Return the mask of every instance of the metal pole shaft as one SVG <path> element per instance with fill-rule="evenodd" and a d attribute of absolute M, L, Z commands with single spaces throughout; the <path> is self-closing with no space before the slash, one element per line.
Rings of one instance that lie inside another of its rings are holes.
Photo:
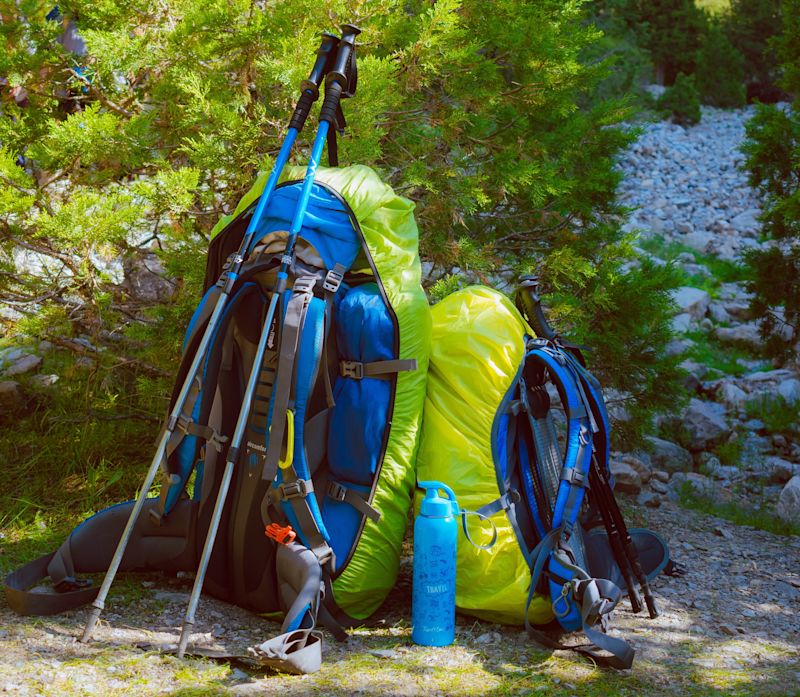
<path fill-rule="evenodd" d="M 209 344 L 215 327 L 226 303 L 227 295 L 223 291 L 218 300 L 171 413 L 167 428 L 162 435 L 160 442 L 145 478 L 142 488 L 129 517 L 97 596 L 92 603 L 92 608 L 81 639 L 82 642 L 87 642 L 90 638 L 95 626 L 104 607 L 107 596 L 123 557 L 134 527 L 159 468 L 163 462 L 167 445 L 180 415 L 193 382 Z"/>
<path fill-rule="evenodd" d="M 236 456 L 239 450 L 248 422 L 253 394 L 255 390 L 273 319 L 280 293 L 274 292 L 272 296 L 243 399 L 242 404 L 229 450 L 229 454 L 216 500 L 186 613 L 178 648 L 178 657 L 183 658 L 191 629 L 194 624 L 195 615 L 211 555 L 216 538 L 224 506 L 234 469 Z"/>
<path fill-rule="evenodd" d="M 316 170 L 325 144 L 329 124 L 322 122 L 317 133 L 298 202 L 290 228 L 290 232 L 277 281 L 270 303 L 261 334 L 229 450 L 229 455 L 216 501 L 190 598 L 178 646 L 178 657 L 183 658 L 187 647 L 205 577 L 221 519 L 237 456 L 247 425 L 251 408 L 252 397 L 255 390 L 278 301 L 284 289 L 288 270 L 292 262 L 292 257 L 296 240 L 304 220 Z"/>

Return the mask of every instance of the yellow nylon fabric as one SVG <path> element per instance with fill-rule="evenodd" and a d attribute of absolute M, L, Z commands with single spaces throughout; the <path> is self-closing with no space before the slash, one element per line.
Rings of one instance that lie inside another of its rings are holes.
<path fill-rule="evenodd" d="M 340 608 L 354 618 L 364 619 L 376 610 L 395 583 L 399 567 L 400 551 L 415 483 L 414 466 L 426 384 L 431 328 L 430 308 L 420 284 L 421 268 L 418 251 L 419 233 L 413 214 L 415 203 L 399 196 L 369 167 L 357 165 L 343 168 L 318 168 L 314 179 L 330 186 L 341 194 L 351 207 L 359 224 L 371 257 L 399 326 L 399 359 L 416 358 L 418 370 L 398 373 L 396 393 L 388 442 L 372 504 L 382 515 L 378 523 L 367 520 L 358 546 L 343 572 L 333 583 L 334 597 Z M 241 200 L 233 214 L 222 218 L 212 232 L 212 237 L 259 196 L 268 176 L 264 173 Z M 283 173 L 282 180 L 303 179 L 305 168 L 289 167 Z"/>
<path fill-rule="evenodd" d="M 525 352 L 523 334 L 534 334 L 506 295 L 487 287 L 473 286 L 451 294 L 432 308 L 432 344 L 420 447 L 417 460 L 418 480 L 439 480 L 454 489 L 460 507 L 475 510 L 499 497 L 492 446 L 492 429 L 499 406 L 516 376 Z M 461 611 L 486 620 L 509 624 L 522 624 L 530 580 L 530 572 L 506 513 L 500 512 L 491 517 L 497 528 L 497 543 L 489 550 L 478 550 L 460 534 L 458 543 L 456 604 Z M 553 620 L 549 601 L 537 596 L 531 606 L 530 619 L 535 625 Z M 492 536 L 491 526 L 472 517 L 468 519 L 470 534 L 477 544 L 489 544 Z"/>

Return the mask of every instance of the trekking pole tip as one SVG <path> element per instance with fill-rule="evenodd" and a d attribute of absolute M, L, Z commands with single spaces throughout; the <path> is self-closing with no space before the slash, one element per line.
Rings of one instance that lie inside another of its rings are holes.
<path fill-rule="evenodd" d="M 81 643 L 85 643 L 89 641 L 101 614 L 101 608 L 93 607 L 89 614 L 81 640 L 80 638 Z"/>
<path fill-rule="evenodd" d="M 647 606 L 650 618 L 653 619 L 657 618 L 661 614 L 657 607 L 654 599 L 652 595 L 645 595 L 645 602 Z"/>
<path fill-rule="evenodd" d="M 191 632 L 192 624 L 188 622 L 185 622 L 182 628 L 181 634 L 178 645 L 177 653 L 177 657 L 181 659 L 184 658 Z"/>

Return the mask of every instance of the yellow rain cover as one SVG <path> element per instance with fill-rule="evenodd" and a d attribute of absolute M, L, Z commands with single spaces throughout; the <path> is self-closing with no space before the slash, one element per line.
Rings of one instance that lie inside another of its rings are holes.
<path fill-rule="evenodd" d="M 377 486 L 372 504 L 382 514 L 379 522 L 366 521 L 357 549 L 333 584 L 335 600 L 341 609 L 354 618 L 364 619 L 376 610 L 395 583 L 399 567 L 400 552 L 415 483 L 414 464 L 424 398 L 430 345 L 431 320 L 429 304 L 420 284 L 421 268 L 418 250 L 418 230 L 413 214 L 415 203 L 398 195 L 369 167 L 357 165 L 341 168 L 318 167 L 314 180 L 328 185 L 341 194 L 353 210 L 371 257 L 399 326 L 399 359 L 417 359 L 418 370 L 398 373 L 397 384 L 389 436 Z M 221 230 L 259 196 L 268 177 L 264 173 L 241 200 L 233 214 L 222 218 L 212 232 L 212 236 Z M 302 180 L 306 168 L 290 167 L 283 172 L 282 180 Z"/>
<path fill-rule="evenodd" d="M 432 308 L 432 344 L 420 447 L 417 462 L 418 480 L 439 480 L 454 488 L 460 508 L 475 510 L 499 497 L 499 493 L 493 453 L 492 430 L 501 402 L 516 378 L 525 353 L 524 334 L 534 335 L 511 301 L 502 293 L 487 287 L 473 286 L 450 295 Z M 490 550 L 480 550 L 472 545 L 461 535 L 458 542 L 456 604 L 461 611 L 486 620 L 509 624 L 523 624 L 531 573 L 506 514 L 501 511 L 492 517 L 498 532 L 496 544 Z M 549 601 L 537 596 L 531 606 L 530 619 L 535 624 L 548 623 L 553 617 Z M 492 538 L 491 525 L 470 523 L 468 530 L 477 544 L 488 544 Z"/>

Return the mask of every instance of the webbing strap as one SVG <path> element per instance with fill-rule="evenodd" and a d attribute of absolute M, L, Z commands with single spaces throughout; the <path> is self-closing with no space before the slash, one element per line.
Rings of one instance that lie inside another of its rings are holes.
<path fill-rule="evenodd" d="M 99 590 L 99 586 L 95 587 L 88 586 L 86 581 L 79 581 L 70 576 L 57 578 L 58 574 L 52 567 L 59 566 L 57 558 L 69 543 L 69 537 L 59 550 L 42 556 L 6 575 L 4 582 L 6 599 L 10 607 L 19 614 L 25 615 L 42 616 L 58 614 L 84 605 L 94 600 Z M 29 589 L 36 586 L 49 576 L 54 583 L 56 590 L 51 592 L 41 592 Z"/>
<path fill-rule="evenodd" d="M 359 380 L 363 378 L 383 378 L 395 373 L 407 371 L 416 371 L 418 366 L 416 359 L 395 359 L 363 363 L 356 361 L 350 361 L 344 360 L 340 361 L 340 375 L 342 376 Z"/>
<path fill-rule="evenodd" d="M 331 383 L 328 356 L 328 335 L 333 325 L 332 320 L 334 296 L 338 291 L 344 278 L 346 267 L 337 262 L 327 274 L 323 282 L 325 308 L 324 319 L 324 328 L 322 354 L 322 363 L 323 377 L 327 404 L 329 409 L 335 407 L 335 402 Z"/>
<path fill-rule="evenodd" d="M 182 413 L 174 425 L 172 432 L 166 446 L 165 458 L 169 458 L 173 454 L 187 434 L 188 426 L 193 423 L 191 419 L 198 398 L 202 390 L 202 380 L 199 374 L 195 376 L 183 407 Z"/>
<path fill-rule="evenodd" d="M 533 640 L 550 648 L 573 650 L 590 656 L 599 663 L 622 669 L 630 668 L 635 655 L 634 649 L 624 640 L 610 636 L 599 630 L 594 628 L 597 624 L 604 627 L 606 617 L 616 605 L 621 595 L 619 588 L 609 580 L 591 578 L 581 569 L 571 564 L 563 556 L 559 555 L 559 563 L 575 573 L 577 577 L 564 585 L 564 597 L 579 603 L 583 633 L 592 642 L 591 646 L 569 646 L 562 644 L 543 632 L 534 628 L 529 621 L 529 610 L 547 561 L 551 556 L 562 533 L 562 528 L 557 528 L 549 532 L 533 550 L 530 557 L 532 564 L 531 582 L 525 608 L 525 627 L 528 634 Z M 598 654 L 597 650 L 609 652 L 609 656 Z"/>
<path fill-rule="evenodd" d="M 283 481 L 277 490 L 273 490 L 281 502 L 288 503 L 296 517 L 301 531 L 309 549 L 314 553 L 323 569 L 329 564 L 332 570 L 335 566 L 335 556 L 323 533 L 320 529 L 316 519 L 309 506 L 308 497 L 314 494 L 313 481 L 299 479 L 293 467 L 282 468 Z"/>
<path fill-rule="evenodd" d="M 262 480 L 272 481 L 276 474 L 281 452 L 286 422 L 286 412 L 293 384 L 295 362 L 299 340 L 308 307 L 313 295 L 313 289 L 316 283 L 316 277 L 302 277 L 295 281 L 292 296 L 287 305 L 280 343 L 280 353 L 277 374 L 277 383 L 272 411 L 272 419 L 268 440 L 267 453 L 262 473 Z"/>
<path fill-rule="evenodd" d="M 335 481 L 330 481 L 327 490 L 326 495 L 335 501 L 346 502 L 355 508 L 363 515 L 367 517 L 374 522 L 378 522 L 381 517 L 381 513 L 370 504 L 367 500 L 370 492 L 361 492 L 341 484 Z"/>
<path fill-rule="evenodd" d="M 502 510 L 503 511 L 509 510 L 513 504 L 518 503 L 521 499 L 519 492 L 512 489 L 500 497 L 491 502 L 480 507 L 475 513 L 483 518 L 491 516 Z"/>

